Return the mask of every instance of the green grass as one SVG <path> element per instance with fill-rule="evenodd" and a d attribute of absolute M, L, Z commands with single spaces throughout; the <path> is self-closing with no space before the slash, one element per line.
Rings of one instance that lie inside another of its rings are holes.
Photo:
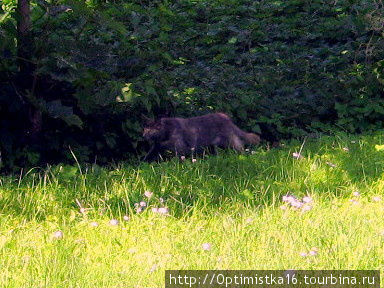
<path fill-rule="evenodd" d="M 252 153 L 241 155 L 228 152 L 198 160 L 193 164 L 189 158 L 183 162 L 173 160 L 159 164 L 142 164 L 138 167 L 124 166 L 106 169 L 95 166 L 79 170 L 77 166 L 57 166 L 42 170 L 37 168 L 17 176 L 1 177 L 0 186 L 0 287 L 164 287 L 164 269 L 384 269 L 384 153 L 379 146 L 384 144 L 384 137 L 378 134 L 374 136 L 339 136 L 308 139 L 304 143 L 292 141 L 277 149 L 267 150 L 261 146 Z M 313 199 L 313 207 L 309 212 L 294 208 L 282 209 L 282 197 L 288 193 L 301 197 L 309 194 Z M 150 207 L 140 214 L 136 213 L 134 203 L 145 200 Z M 150 209 L 164 205 L 169 208 L 169 216 L 155 214 Z M 309 251 L 317 247 L 317 255 L 304 257 L 299 254 Z M 60 229 L 63 233 L 62 239 L 55 239 L 52 234 Z M 294 159 L 291 153 L 301 151 L 302 159 Z M 154 193 L 149 202 L 144 195 L 146 190 Z M 119 219 L 119 225 L 110 225 L 110 219 Z M 212 244 L 210 251 L 202 248 L 204 243 Z M 381 196 L 383 201 L 375 201 L 374 196 Z M 82 214 L 78 203 L 87 210 Z M 359 191 L 361 196 L 353 196 L 354 191 Z M 98 222 L 98 227 L 92 227 L 91 222 Z M 131 218 L 127 221 L 123 220 L 125 215 Z"/>

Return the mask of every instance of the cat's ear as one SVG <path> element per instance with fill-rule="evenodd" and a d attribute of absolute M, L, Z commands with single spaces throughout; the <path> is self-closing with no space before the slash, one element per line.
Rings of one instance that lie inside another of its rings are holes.
<path fill-rule="evenodd" d="M 154 119 L 149 118 L 143 114 L 141 114 L 141 118 L 145 126 L 146 125 L 150 125 L 154 123 L 155 122 Z"/>

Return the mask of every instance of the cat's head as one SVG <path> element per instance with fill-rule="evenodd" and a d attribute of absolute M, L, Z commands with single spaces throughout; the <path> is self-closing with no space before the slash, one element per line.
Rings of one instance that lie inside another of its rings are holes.
<path fill-rule="evenodd" d="M 156 121 L 152 119 L 146 118 L 145 117 L 143 132 L 143 136 L 145 140 L 149 141 L 153 141 L 157 139 L 161 138 L 162 134 L 162 125 L 160 121 Z"/>

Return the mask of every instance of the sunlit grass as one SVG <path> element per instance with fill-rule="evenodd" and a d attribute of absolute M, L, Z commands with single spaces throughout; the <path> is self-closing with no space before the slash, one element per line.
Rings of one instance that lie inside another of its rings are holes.
<path fill-rule="evenodd" d="M 142 164 L 138 167 L 120 165 L 110 170 L 98 167 L 82 167 L 81 174 L 77 166 L 58 166 L 2 178 L 0 185 L 0 287 L 163 287 L 164 269 L 384 269 L 384 151 L 379 150 L 384 140 L 381 136 L 340 136 L 287 143 L 279 149 L 266 150 L 262 147 L 243 155 L 228 152 L 202 159 L 180 161 L 176 159 L 160 164 Z M 288 194 L 301 198 L 309 194 L 313 199 L 308 210 L 294 208 L 282 201 L 282 197 Z M 140 213 L 135 212 L 141 201 L 146 201 L 147 209 Z M 152 208 L 167 207 L 166 213 L 153 213 Z M 310 251 L 317 251 L 317 255 L 301 256 Z M 146 190 L 154 193 L 149 199 L 144 194 Z M 293 153 L 300 153 L 301 157 L 293 157 Z"/>

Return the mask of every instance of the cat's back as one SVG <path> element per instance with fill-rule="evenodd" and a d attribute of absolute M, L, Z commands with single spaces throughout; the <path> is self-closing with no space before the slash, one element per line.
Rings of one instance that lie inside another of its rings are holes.
<path fill-rule="evenodd" d="M 225 124 L 232 122 L 229 116 L 224 113 L 219 112 L 217 113 L 211 113 L 200 116 L 193 117 L 183 119 L 185 120 L 191 125 L 202 125 L 206 126 Z"/>
<path fill-rule="evenodd" d="M 168 131 L 172 130 L 176 130 L 181 129 L 185 126 L 185 123 L 187 119 L 178 117 L 163 117 L 165 118 L 161 118 L 160 121 L 164 130 L 168 130 Z"/>

